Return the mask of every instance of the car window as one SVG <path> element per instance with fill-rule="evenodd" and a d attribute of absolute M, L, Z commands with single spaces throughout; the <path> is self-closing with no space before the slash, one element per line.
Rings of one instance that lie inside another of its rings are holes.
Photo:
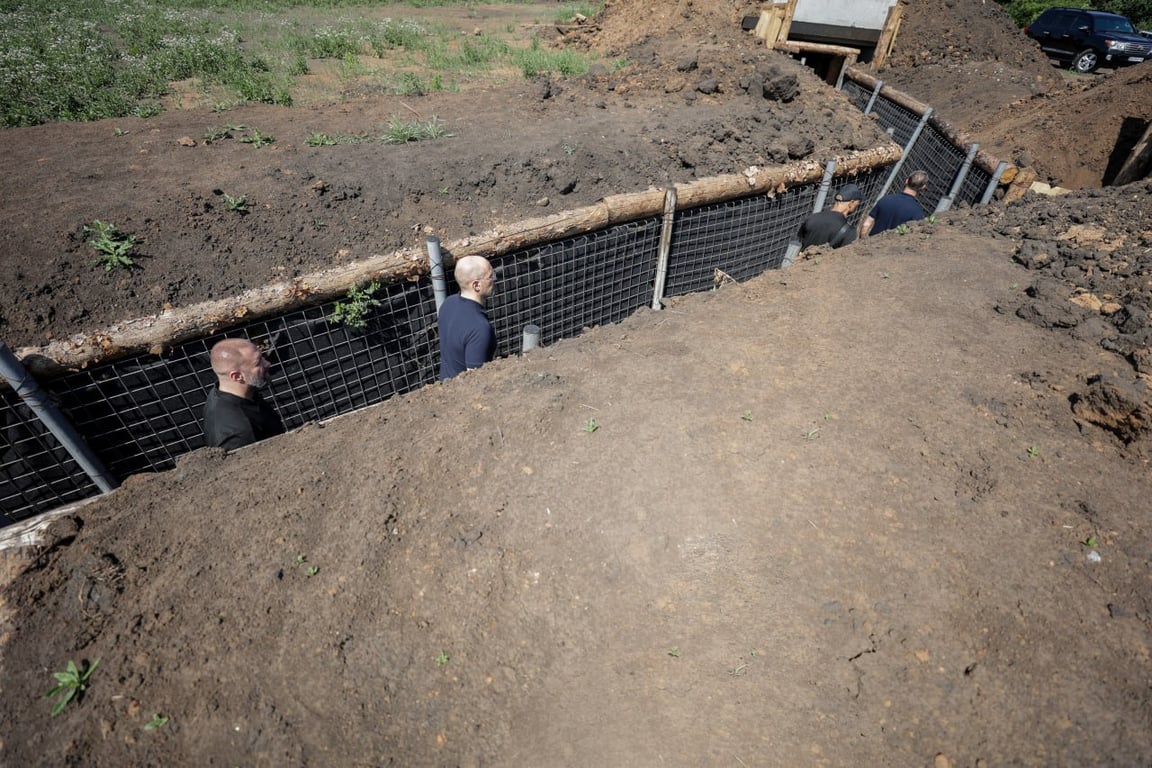
<path fill-rule="evenodd" d="M 1045 14 L 1041 20 L 1043 23 L 1043 29 L 1053 34 L 1059 34 L 1069 32 L 1073 27 L 1073 23 L 1078 16 L 1078 14 L 1066 11 L 1053 10 Z"/>
<path fill-rule="evenodd" d="M 1128 19 L 1123 17 L 1096 17 L 1096 31 L 1103 33 L 1111 32 L 1131 34 L 1135 33 L 1134 28 Z"/>

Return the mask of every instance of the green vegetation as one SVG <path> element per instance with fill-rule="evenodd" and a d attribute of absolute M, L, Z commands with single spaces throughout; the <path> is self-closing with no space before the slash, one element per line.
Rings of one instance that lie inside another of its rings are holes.
<path fill-rule="evenodd" d="M 69 702 L 81 695 L 86 690 L 88 679 L 98 664 L 99 658 L 81 670 L 72 659 L 68 661 L 66 671 L 62 672 L 54 672 L 53 676 L 57 682 L 56 686 L 46 694 L 45 698 L 60 697 L 54 705 L 51 711 L 52 716 L 58 715 Z"/>
<path fill-rule="evenodd" d="M 158 713 L 155 713 L 152 719 L 148 723 L 144 725 L 144 730 L 149 731 L 155 730 L 166 725 L 169 720 L 169 718 Z"/>
<path fill-rule="evenodd" d="M 173 94 L 190 95 L 221 110 L 245 103 L 292 104 L 304 78 L 327 61 L 333 62 L 342 81 L 363 81 L 405 95 L 458 87 L 459 78 L 496 70 L 520 70 L 526 78 L 544 73 L 585 74 L 589 60 L 574 51 L 542 49 L 539 40 L 524 41 L 487 34 L 471 35 L 439 25 L 376 15 L 381 6 L 476 6 L 485 0 L 299 0 L 0 0 L 0 126 L 28 126 L 57 120 L 90 120 L 126 116 L 148 117 L 159 113 Z M 603 4 L 583 2 L 558 5 L 559 18 L 596 14 Z M 334 9 L 350 9 L 347 16 L 332 13 Z"/>
<path fill-rule="evenodd" d="M 242 215 L 249 213 L 250 211 L 245 195 L 233 196 L 223 192 L 223 198 L 227 206 L 228 210 L 236 212 Z"/>
<path fill-rule="evenodd" d="M 450 657 L 443 651 L 441 651 L 436 658 L 436 662 L 438 666 L 442 666 L 446 665 L 450 661 Z"/>
<path fill-rule="evenodd" d="M 589 434 L 596 432 L 600 427 L 598 423 L 595 418 L 589 418 L 582 429 Z"/>
<path fill-rule="evenodd" d="M 1021 28 L 1030 23 L 1046 9 L 1052 7 L 1066 7 L 1087 8 L 1115 13 L 1128 17 L 1137 28 L 1147 29 L 1152 27 L 1152 0 L 997 0 Z"/>
<path fill-rule="evenodd" d="M 84 226 L 84 232 L 92 236 L 88 243 L 98 254 L 93 263 L 104 267 L 106 271 L 111 271 L 116 268 L 121 267 L 128 269 L 136 265 L 131 252 L 136 243 L 135 236 L 121 232 L 115 225 L 95 219 L 92 223 Z"/>
<path fill-rule="evenodd" d="M 328 319 L 333 322 L 357 329 L 364 329 L 367 325 L 369 315 L 373 309 L 382 303 L 372 295 L 381 288 L 378 282 L 374 281 L 366 285 L 356 285 L 349 290 L 346 301 L 337 301 Z"/>
<path fill-rule="evenodd" d="M 453 136 L 438 119 L 434 116 L 424 121 L 404 121 L 393 118 L 381 139 L 385 143 L 402 143 Z"/>

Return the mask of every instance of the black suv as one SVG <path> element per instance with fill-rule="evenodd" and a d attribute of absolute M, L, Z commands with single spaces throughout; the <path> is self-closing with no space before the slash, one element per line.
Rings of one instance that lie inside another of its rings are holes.
<path fill-rule="evenodd" d="M 1152 58 L 1152 39 L 1140 35 L 1128 18 L 1116 14 L 1072 8 L 1049 8 L 1025 29 L 1025 34 L 1039 42 L 1043 51 L 1050 57 L 1070 64 L 1074 72 L 1089 73 L 1101 65 L 1117 66 L 1142 62 Z"/>

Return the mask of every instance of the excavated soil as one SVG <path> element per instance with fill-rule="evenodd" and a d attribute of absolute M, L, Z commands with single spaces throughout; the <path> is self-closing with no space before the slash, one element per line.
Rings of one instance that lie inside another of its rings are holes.
<path fill-rule="evenodd" d="M 890 66 L 876 74 L 927 103 L 998 156 L 1035 167 L 1042 179 L 1084 190 L 970 208 L 834 251 L 815 249 L 791 269 L 698 295 L 322 425 L 312 425 L 229 455 L 209 448 L 55 519 L 39 547 L 0 550 L 9 574 L 0 639 L 0 761 L 3 765 L 544 766 L 1150 765 L 1150 430 L 1152 426 L 1152 181 L 1101 189 L 1118 137 L 1149 116 L 1149 65 L 1072 80 L 1043 61 L 992 2 L 928 0 L 911 4 Z M 626 191 L 872 145 L 878 130 L 814 75 L 739 31 L 754 2 L 614 0 L 597 22 L 567 41 L 631 63 L 620 72 L 400 100 L 375 95 L 308 109 L 250 108 L 4 131 L 0 259 L 5 259 L 0 335 L 11 347 L 31 345 L 420 242 L 429 231 L 450 239 Z M 361 133 L 411 111 L 445 120 L 453 137 L 410 145 L 305 146 L 309 132 Z M 81 225 L 100 217 L 140 237 L 138 270 L 107 273 L 92 266 Z M 54 718 L 45 695 L 68 661 L 98 663 L 82 696 Z M 201 139 L 208 127 L 229 122 L 277 137 L 270 147 Z M 752 83 L 795 77 L 796 99 L 766 101 Z M 225 210 L 223 192 L 254 203 L 246 217 Z"/>

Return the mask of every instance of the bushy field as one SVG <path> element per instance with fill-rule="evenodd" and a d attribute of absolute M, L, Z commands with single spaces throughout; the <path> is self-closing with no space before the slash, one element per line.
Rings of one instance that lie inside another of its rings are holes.
<path fill-rule="evenodd" d="M 195 0 L 191 2 L 130 0 L 8 0 L 0 3 L 0 118 L 4 126 L 25 126 L 60 120 L 89 120 L 130 115 L 146 117 L 162 111 L 175 82 L 187 81 L 218 110 L 249 102 L 291 105 L 297 81 L 324 60 L 336 61 L 341 79 L 373 78 L 377 88 L 399 94 L 459 87 L 461 76 L 497 67 L 510 68 L 528 78 L 544 72 L 579 74 L 588 70 L 588 59 L 570 51 L 544 49 L 536 37 L 520 40 L 494 35 L 463 35 L 459 31 L 400 17 L 405 7 L 475 5 L 477 0 L 414 0 L 404 5 L 356 0 Z M 556 18 L 598 12 L 598 7 L 586 3 L 556 6 Z"/>

